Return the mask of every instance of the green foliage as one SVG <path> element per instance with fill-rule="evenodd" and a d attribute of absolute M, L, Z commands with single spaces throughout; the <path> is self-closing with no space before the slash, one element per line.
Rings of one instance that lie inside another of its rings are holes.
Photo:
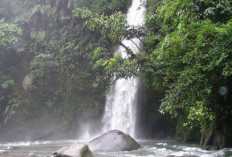
<path fill-rule="evenodd" d="M 0 47 L 7 46 L 11 46 L 9 45 L 17 41 L 18 38 L 16 38 L 22 34 L 22 31 L 17 25 L 9 23 L 6 23 L 4 19 L 0 19 Z"/>
<path fill-rule="evenodd" d="M 7 87 L 11 85 L 14 86 L 15 85 L 15 81 L 13 80 L 9 80 L 5 81 L 5 82 L 1 84 L 1 87 L 4 89 L 9 88 Z"/>
<path fill-rule="evenodd" d="M 228 102 L 231 102 L 231 97 L 229 93 L 225 95 L 220 95 L 218 91 L 220 87 L 225 86 L 229 92 L 231 85 L 230 81 L 231 77 L 231 69 L 228 68 L 231 64 L 232 27 L 231 18 L 232 12 L 231 7 L 232 5 L 230 1 L 218 1 L 198 0 L 194 1 L 186 0 L 169 0 L 160 2 L 157 6 L 149 6 L 146 18 L 147 34 L 147 38 L 144 40 L 146 53 L 150 56 L 142 66 L 144 72 L 149 83 L 159 90 L 157 87 L 164 87 L 166 91 L 160 107 L 161 113 L 168 113 L 177 118 L 181 117 L 185 129 L 195 127 L 204 130 L 209 127 L 215 132 L 219 124 L 223 123 L 220 118 L 230 116 L 228 114 L 225 116 L 225 110 L 231 110 L 232 108 L 228 106 Z M 150 0 L 147 4 L 153 4 L 157 0 Z"/>
<path fill-rule="evenodd" d="M 122 33 L 122 28 L 125 17 L 121 12 L 125 12 L 130 1 L 122 0 L 114 1 L 102 0 L 95 1 L 89 0 L 69 0 L 65 1 L 59 0 L 44 1 L 32 0 L 2 0 L 0 3 L 0 18 L 5 18 L 9 23 L 1 20 L 0 28 L 7 30 L 8 39 L 5 38 L 5 34 L 1 34 L 0 38 L 4 39 L 4 43 L 0 47 L 0 65 L 4 68 L 0 70 L 0 125 L 7 123 L 11 120 L 19 122 L 23 122 L 32 121 L 41 117 L 41 113 L 48 114 L 60 120 L 64 127 L 68 130 L 73 121 L 77 121 L 82 115 L 89 116 L 100 117 L 103 109 L 106 88 L 109 84 L 108 76 L 103 79 L 99 79 L 105 72 L 102 67 L 95 71 L 93 69 L 94 61 L 99 60 L 100 56 L 104 56 L 104 63 L 106 56 L 111 57 L 115 48 L 115 44 Z M 77 18 L 72 16 L 73 7 L 85 7 L 92 11 L 91 13 L 96 19 L 101 18 L 109 23 L 99 23 L 99 27 L 101 31 L 94 31 L 94 23 L 90 21 L 86 24 L 80 17 Z M 23 80 L 29 75 L 32 83 L 28 88 L 24 88 Z M 10 45 L 17 40 L 17 36 L 23 34 L 19 42 L 9 49 L 4 45 Z M 105 67 L 119 66 L 113 58 Z M 18 44 L 22 43 L 22 49 L 18 52 Z M 111 35 L 110 42 L 107 31 L 111 31 Z M 102 28 L 106 26 L 109 27 L 114 26 L 114 28 Z M 15 80 L 14 84 L 7 80 Z M 91 30 L 86 27 L 88 25 L 92 27 Z M 10 9 L 6 12 L 3 7 Z M 95 14 L 97 13 L 102 14 L 102 16 Z M 17 26 L 9 22 L 18 24 Z M 17 27 L 22 27 L 22 30 Z M 116 14 L 111 16 L 114 12 Z"/>
<path fill-rule="evenodd" d="M 104 40 L 104 41 L 109 42 L 106 44 L 105 42 L 103 47 L 97 47 L 94 51 L 92 58 L 94 64 L 92 68 L 96 71 L 100 71 L 100 77 L 104 79 L 105 78 L 110 78 L 114 75 L 116 75 L 116 78 L 125 78 L 137 75 L 139 75 L 139 67 L 138 62 L 142 62 L 146 58 L 139 52 L 136 56 L 133 51 L 122 43 L 122 39 L 126 39 L 130 40 L 131 38 L 144 36 L 144 33 L 141 28 L 135 28 L 128 25 L 126 21 L 125 16 L 122 12 L 117 12 L 109 16 L 105 15 L 104 14 L 100 15 L 85 8 L 80 9 L 78 8 L 73 11 L 73 16 L 76 18 L 80 18 L 85 20 L 84 25 L 86 27 L 90 30 L 94 32 L 99 32 Z M 113 47 L 108 47 L 109 43 L 113 45 L 121 45 L 125 50 L 129 57 L 127 58 L 123 58 L 119 55 L 114 56 L 115 48 Z M 101 74 L 104 73 L 104 75 Z"/>
<path fill-rule="evenodd" d="M 226 22 L 231 19 L 232 12 L 231 9 L 231 2 L 228 0 L 221 0 L 217 1 L 209 0 L 198 0 L 194 1 L 184 0 L 167 0 L 162 3 L 161 7 L 158 7 L 157 12 L 158 16 L 163 20 L 163 29 L 165 32 L 169 32 L 174 30 L 178 27 L 182 27 L 185 25 L 190 23 L 190 22 L 209 18 L 215 22 Z"/>
<path fill-rule="evenodd" d="M 19 104 L 16 98 L 17 96 L 15 95 L 16 87 L 16 82 L 5 75 L 1 75 L 0 80 L 0 92 L 1 96 L 0 101 L 0 111 L 1 123 L 7 123 L 7 122 L 15 113 L 15 111 Z"/>
<path fill-rule="evenodd" d="M 230 46 L 232 41 L 230 37 L 231 29 L 231 22 L 225 25 L 217 26 L 208 20 L 201 22 L 193 22 L 186 28 L 180 28 L 167 36 L 164 39 L 159 45 L 159 49 L 155 50 L 156 61 L 167 64 L 161 66 L 165 66 L 165 71 L 163 72 L 164 84 L 165 85 L 170 87 L 162 104 L 162 111 L 166 110 L 177 116 L 179 114 L 174 112 L 182 108 L 188 111 L 187 115 L 192 114 L 187 117 L 199 117 L 195 118 L 200 122 L 204 122 L 200 117 L 204 117 L 209 120 L 213 120 L 212 110 L 214 110 L 214 105 L 217 106 L 216 104 L 207 104 L 209 103 L 214 103 L 210 101 L 211 97 L 218 96 L 215 92 L 220 86 L 220 84 L 214 83 L 215 79 L 219 81 L 218 76 L 222 76 L 221 81 L 226 80 L 228 76 L 227 77 L 223 76 L 226 67 L 224 63 L 230 62 Z M 192 112 L 192 108 L 202 108 L 197 110 L 202 111 L 202 113 Z M 202 109 L 203 106 L 209 109 Z M 191 115 L 196 113 L 196 116 Z"/>
<path fill-rule="evenodd" d="M 56 72 L 57 70 L 58 65 L 57 61 L 54 61 L 54 58 L 52 54 L 38 54 L 40 55 L 36 56 L 31 64 L 31 74 L 33 77 L 34 78 L 40 77 L 44 76 L 46 72 Z"/>
<path fill-rule="evenodd" d="M 96 13 L 90 11 L 84 8 L 82 9 L 75 9 L 73 12 L 74 17 L 82 16 L 80 17 L 86 20 L 84 24 L 84 26 L 88 27 L 91 31 L 95 31 L 96 30 L 100 31 L 100 32 L 103 37 L 104 38 L 108 39 L 114 43 L 118 43 L 123 39 L 124 35 L 124 30 L 128 29 L 127 28 L 126 24 L 125 15 L 120 12 L 118 12 L 112 15 L 108 16 L 104 15 L 100 15 Z"/>
<path fill-rule="evenodd" d="M 16 79 L 11 75 L 15 73 L 15 67 L 11 65 L 16 64 L 17 64 L 17 59 L 18 59 L 15 55 L 15 53 L 11 51 L 11 49 L 18 39 L 18 37 L 22 35 L 22 31 L 18 26 L 18 25 L 7 22 L 6 22 L 4 18 L 1 19 L 0 20 L 0 71 L 0 96 L 1 94 L 0 103 L 0 126 L 1 124 L 2 123 L 6 123 L 8 119 L 10 119 L 15 112 L 15 107 L 16 109 L 18 104 L 15 99 L 16 83 Z"/>
<path fill-rule="evenodd" d="M 76 19 L 72 19 L 72 12 L 74 4 L 72 0 L 65 1 L 55 0 L 46 2 L 34 0 L 30 1 L 12 0 L 8 1 L 4 0 L 0 2 L 0 12 L 4 9 L 1 7 L 12 8 L 18 5 L 19 10 L 11 11 L 5 14 L 1 14 L 0 16 L 6 17 L 7 21 L 16 22 L 21 26 L 23 30 L 19 29 L 17 25 L 6 22 L 2 19 L 0 26 L 0 57 L 0 64 L 1 68 L 0 73 L 0 125 L 6 124 L 11 120 L 21 122 L 39 119 L 42 113 L 51 115 L 60 119 L 63 124 L 68 125 L 67 130 L 72 121 L 76 120 L 84 114 L 91 116 L 99 116 L 102 111 L 102 106 L 104 99 L 105 90 L 108 83 L 103 81 L 101 85 L 96 83 L 96 72 L 92 71 L 90 63 L 94 49 L 98 47 L 102 47 L 103 43 L 108 41 L 99 38 L 99 33 L 93 33 L 83 27 L 83 21 Z M 22 33 L 21 41 L 23 46 L 21 53 L 14 49 L 17 45 L 11 46 Z M 22 81 L 28 74 L 33 81 L 31 85 L 27 89 L 23 88 Z M 88 110 L 84 112 L 84 108 L 88 108 Z M 107 45 L 111 48 L 111 43 Z"/>
<path fill-rule="evenodd" d="M 129 7 L 130 1 L 131 0 L 98 0 L 94 1 L 90 0 L 75 0 L 75 4 L 77 8 L 83 8 L 83 7 L 87 8 L 92 11 L 98 14 L 102 14 L 104 13 L 106 15 L 110 15 L 115 12 L 121 11 L 126 12 L 128 5 Z"/>

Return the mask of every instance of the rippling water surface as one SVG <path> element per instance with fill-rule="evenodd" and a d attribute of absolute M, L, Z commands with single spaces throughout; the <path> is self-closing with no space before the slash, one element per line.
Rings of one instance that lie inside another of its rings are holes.
<path fill-rule="evenodd" d="M 141 144 L 142 148 L 138 150 L 129 152 L 114 152 L 106 153 L 108 152 L 96 153 L 93 155 L 96 157 L 232 157 L 232 149 L 226 149 L 215 151 L 208 151 L 200 149 L 196 144 L 191 144 L 181 143 L 173 141 L 161 141 L 155 140 L 151 141 L 143 140 L 139 140 L 140 145 Z M 71 145 L 76 142 L 80 142 L 81 141 L 67 140 L 65 141 L 44 141 L 26 142 L 4 143 L 0 143 L 0 157 L 48 157 L 52 156 L 53 152 L 54 152 L 62 147 Z M 15 150 L 11 150 L 7 151 L 7 147 L 11 147 L 19 147 Z"/>

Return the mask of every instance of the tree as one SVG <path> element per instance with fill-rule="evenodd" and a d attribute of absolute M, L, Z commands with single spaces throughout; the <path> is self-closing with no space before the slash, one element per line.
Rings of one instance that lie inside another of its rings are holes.
<path fill-rule="evenodd" d="M 4 121 L 6 122 L 12 115 L 14 112 L 16 105 L 17 107 L 17 102 L 15 102 L 14 96 L 16 89 L 16 83 L 15 78 L 8 74 L 8 72 L 12 72 L 12 70 L 14 71 L 12 66 L 12 62 L 14 59 L 13 57 L 12 60 L 9 60 L 10 57 L 14 56 L 14 52 L 13 54 L 10 49 L 14 46 L 12 45 L 17 42 L 18 38 L 22 33 L 22 30 L 16 25 L 11 23 L 7 23 L 4 19 L 1 19 L 0 22 L 0 68 L 1 66 L 0 73 L 0 115 L 1 119 L 0 124 Z"/>
<path fill-rule="evenodd" d="M 101 71 L 105 74 L 101 77 L 110 78 L 116 75 L 116 79 L 121 78 L 131 77 L 132 76 L 139 75 L 139 63 L 137 62 L 141 62 L 144 60 L 144 56 L 142 52 L 137 54 L 136 54 L 128 47 L 122 43 L 123 38 L 124 39 L 130 40 L 135 37 L 141 38 L 145 35 L 142 28 L 137 28 L 128 25 L 126 21 L 125 16 L 122 12 L 117 12 L 109 16 L 105 15 L 104 14 L 100 15 L 89 10 L 85 8 L 80 9 L 78 8 L 73 11 L 73 16 L 76 18 L 80 18 L 84 19 L 84 26 L 93 32 L 96 31 L 100 33 L 104 40 L 115 47 L 108 47 L 106 43 L 101 47 L 97 47 L 94 51 L 92 57 L 93 63 L 94 61 L 93 69 L 97 71 Z M 123 58 L 119 55 L 114 56 L 114 52 L 118 46 L 122 46 L 128 54 L 128 58 Z"/>
<path fill-rule="evenodd" d="M 167 112 L 183 122 L 182 126 L 188 130 L 195 127 L 201 128 L 202 136 L 202 140 L 201 144 L 204 146 L 211 144 L 224 147 L 231 144 L 225 140 L 228 136 L 227 132 L 231 125 L 231 115 L 226 112 L 231 111 L 230 103 L 232 98 L 230 94 L 231 86 L 230 80 L 232 76 L 231 73 L 231 51 L 232 40 L 231 36 L 232 24 L 231 17 L 232 13 L 231 6 L 232 4 L 228 1 L 212 1 L 198 0 L 194 1 L 186 0 L 168 0 L 161 3 L 156 9 L 150 8 L 155 12 L 148 12 L 147 19 L 148 37 L 145 42 L 150 58 L 143 68 L 146 74 L 146 66 L 154 71 L 147 73 L 149 78 L 154 86 L 164 86 L 167 90 L 161 105 L 160 110 L 163 114 Z M 227 94 L 220 95 L 219 91 L 223 89 L 226 90 Z M 209 142 L 209 137 L 214 139 L 212 143 Z"/>

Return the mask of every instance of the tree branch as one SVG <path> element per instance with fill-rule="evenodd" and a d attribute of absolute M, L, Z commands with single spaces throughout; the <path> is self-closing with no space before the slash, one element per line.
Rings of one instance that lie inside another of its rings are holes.
<path fill-rule="evenodd" d="M 132 40 L 131 41 L 138 49 L 138 50 L 142 51 L 136 43 Z"/>
<path fill-rule="evenodd" d="M 116 77 L 113 81 L 110 86 L 114 85 L 114 83 L 120 78 Z"/>
<path fill-rule="evenodd" d="M 145 44 L 138 35 L 136 35 L 136 39 L 137 37 L 140 41 L 141 42 L 145 45 Z"/>
<path fill-rule="evenodd" d="M 136 56 L 130 48 L 125 45 L 124 45 L 121 41 L 119 45 L 123 46 L 126 50 L 126 52 L 130 55 L 131 55 L 132 58 L 135 58 Z"/>

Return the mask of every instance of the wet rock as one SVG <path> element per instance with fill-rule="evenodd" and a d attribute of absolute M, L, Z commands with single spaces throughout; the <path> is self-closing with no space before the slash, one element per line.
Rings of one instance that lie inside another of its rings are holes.
<path fill-rule="evenodd" d="M 39 156 L 34 153 L 30 153 L 26 156 L 29 157 L 37 157 Z"/>
<path fill-rule="evenodd" d="M 95 152 L 105 151 L 103 152 L 120 151 L 129 151 L 136 150 L 141 147 L 130 135 L 125 134 L 122 132 L 118 130 L 112 130 L 108 132 L 107 132 L 100 136 L 96 138 L 89 143 L 89 147 L 91 151 Z"/>
<path fill-rule="evenodd" d="M 218 150 L 222 149 L 218 146 L 206 146 L 202 149 L 210 151 L 214 150 Z"/>
<path fill-rule="evenodd" d="M 75 144 L 74 144 L 68 147 L 64 147 L 60 149 L 53 154 L 53 157 L 93 157 L 93 155 L 91 151 L 89 150 L 88 146 L 82 143 L 77 143 Z"/>
<path fill-rule="evenodd" d="M 3 154 L 7 152 L 6 150 L 0 150 L 0 154 Z"/>
<path fill-rule="evenodd" d="M 5 149 L 8 150 L 16 150 L 20 149 L 20 147 L 14 146 L 9 146 Z"/>

